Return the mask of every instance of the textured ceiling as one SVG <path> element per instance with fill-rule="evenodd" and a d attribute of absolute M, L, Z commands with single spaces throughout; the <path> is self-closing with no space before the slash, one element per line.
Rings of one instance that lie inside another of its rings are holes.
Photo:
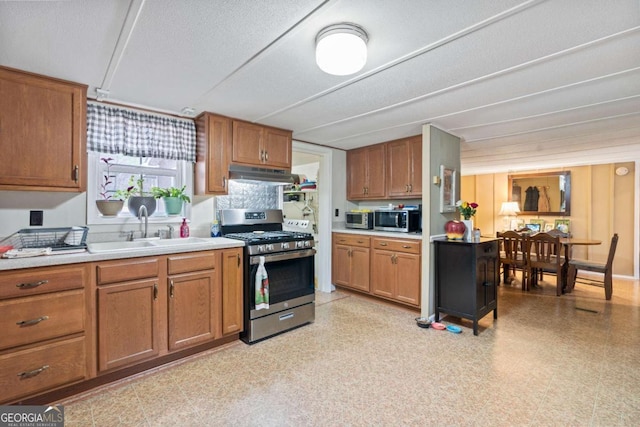
<path fill-rule="evenodd" d="M 297 140 L 348 149 L 421 133 L 421 124 L 430 123 L 462 138 L 462 174 L 570 166 L 576 164 L 637 159 L 640 152 L 640 3 L 636 0 L 549 0 L 545 1 L 469 0 L 265 0 L 89 0 L 81 1 L 0 1 L 0 65 L 89 84 L 89 97 L 96 97 L 96 87 L 108 91 L 110 101 L 180 114 L 184 106 L 293 130 Z M 342 77 L 326 75 L 314 63 L 314 37 L 325 26 L 341 22 L 355 22 L 369 33 L 368 65 L 357 75 Z"/>

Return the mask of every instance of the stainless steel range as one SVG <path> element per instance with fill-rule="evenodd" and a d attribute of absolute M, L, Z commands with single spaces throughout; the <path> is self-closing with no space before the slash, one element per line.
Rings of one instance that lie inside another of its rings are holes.
<path fill-rule="evenodd" d="M 224 237 L 245 241 L 244 256 L 244 331 L 240 336 L 242 340 L 250 344 L 291 329 L 314 321 L 315 317 L 314 256 L 315 252 L 313 234 L 282 230 L 283 215 L 281 210 L 230 209 L 221 211 L 221 232 Z M 256 309 L 256 278 L 261 257 L 264 257 L 264 264 L 268 277 L 268 308 Z"/>

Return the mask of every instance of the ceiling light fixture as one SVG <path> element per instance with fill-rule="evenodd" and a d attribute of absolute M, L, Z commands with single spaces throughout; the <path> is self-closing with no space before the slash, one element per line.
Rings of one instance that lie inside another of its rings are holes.
<path fill-rule="evenodd" d="M 326 27 L 319 32 L 316 38 L 316 61 L 320 69 L 329 74 L 342 76 L 353 74 L 361 70 L 364 66 L 367 60 L 367 47 L 368 37 L 366 32 L 360 27 L 351 23 L 341 23 Z"/>

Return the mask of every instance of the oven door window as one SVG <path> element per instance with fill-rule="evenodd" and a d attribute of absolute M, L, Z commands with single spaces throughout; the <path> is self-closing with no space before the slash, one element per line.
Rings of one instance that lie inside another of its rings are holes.
<path fill-rule="evenodd" d="M 266 256 L 265 268 L 267 272 L 269 283 L 269 304 L 274 304 L 315 293 L 314 280 L 314 256 L 303 257 L 276 261 L 269 261 L 269 257 Z M 253 264 L 250 270 L 250 295 L 255 295 L 255 278 L 258 267 L 258 264 Z M 251 299 L 251 309 L 255 309 L 255 301 Z"/>

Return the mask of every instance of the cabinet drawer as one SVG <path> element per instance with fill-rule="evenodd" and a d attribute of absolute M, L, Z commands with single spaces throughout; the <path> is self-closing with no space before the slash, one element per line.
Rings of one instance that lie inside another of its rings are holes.
<path fill-rule="evenodd" d="M 150 258 L 146 259 L 122 260 L 98 264 L 96 268 L 97 278 L 97 284 L 100 285 L 147 278 L 157 277 L 159 273 L 159 260 L 156 258 Z"/>
<path fill-rule="evenodd" d="M 404 240 L 398 239 L 378 238 L 374 238 L 372 243 L 373 249 L 387 250 L 396 252 L 400 252 L 416 254 L 420 254 L 421 250 L 421 242 L 417 240 Z"/>
<path fill-rule="evenodd" d="M 168 257 L 168 274 L 171 275 L 190 272 L 215 269 L 216 263 L 216 253 L 211 251 L 207 252 L 191 253 L 179 255 L 173 255 Z"/>
<path fill-rule="evenodd" d="M 333 234 L 333 240 L 334 244 L 363 247 L 370 247 L 370 237 L 368 236 L 357 235 L 345 234 Z"/>
<path fill-rule="evenodd" d="M 0 389 L 3 390 L 2 397 L 2 402 L 7 402 L 42 391 L 84 379 L 85 375 L 85 337 L 78 337 L 71 339 L 49 344 L 21 351 L 0 355 Z"/>
<path fill-rule="evenodd" d="M 13 271 L 6 271 L 0 272 L 0 299 L 26 296 L 71 289 L 76 289 L 83 288 L 87 274 L 87 264 L 58 267 L 37 268 Z"/>
<path fill-rule="evenodd" d="M 84 290 L 73 290 L 57 293 L 0 301 L 0 328 L 3 332 L 0 338 L 0 349 L 5 349 L 84 331 Z"/>

